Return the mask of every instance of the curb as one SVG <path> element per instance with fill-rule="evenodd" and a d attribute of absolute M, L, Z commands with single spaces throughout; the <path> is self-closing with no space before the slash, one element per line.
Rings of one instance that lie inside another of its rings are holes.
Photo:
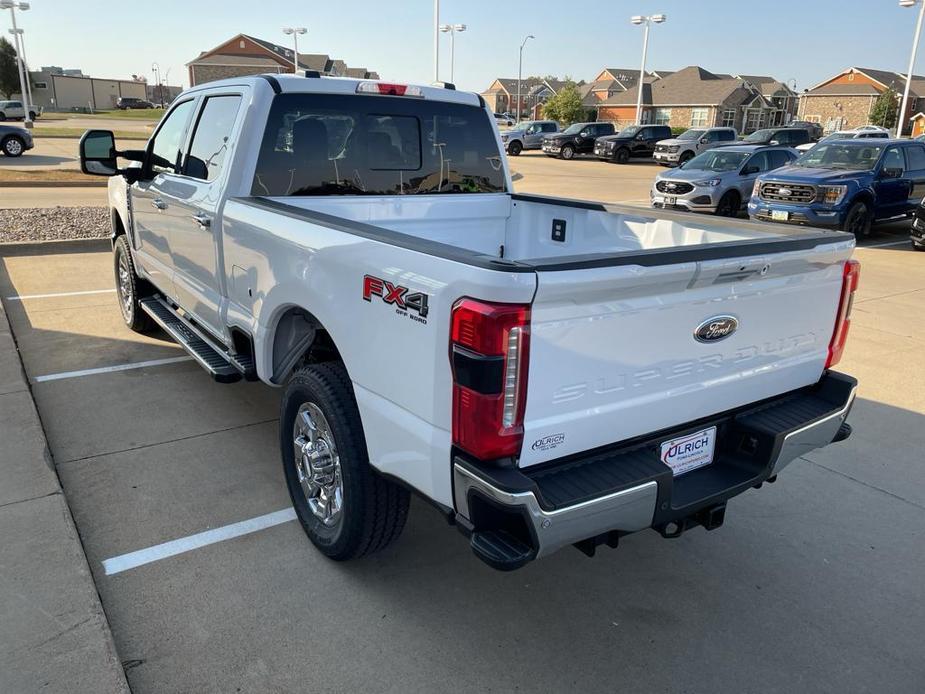
<path fill-rule="evenodd" d="M 50 135 L 39 133 L 33 131 L 33 139 L 60 139 L 79 140 L 81 136 L 75 135 L 62 135 L 58 134 Z M 117 139 L 122 140 L 132 140 L 147 141 L 150 137 L 142 136 L 139 132 L 139 136 L 117 136 Z"/>
<path fill-rule="evenodd" d="M 28 611 L 6 611 L 10 618 L 0 636 L 0 688 L 4 691 L 35 691 L 42 689 L 99 694 L 130 694 L 130 689 L 88 560 L 54 464 L 44 430 L 5 309 L 0 306 L 0 337 L 5 335 L 8 346 L 0 356 L 8 365 L 18 366 L 22 388 L 4 393 L 3 398 L 22 398 L 19 421 L 0 420 L 5 447 L 11 445 L 18 455 L 2 458 L 5 482 L 30 488 L 23 480 L 41 473 L 43 494 L 32 497 L 21 488 L 20 497 L 2 506 L 2 521 L 5 533 L 0 552 L 5 574 L 4 592 L 16 590 L 12 603 L 28 605 Z M 8 603 L 9 594 L 0 595 L 0 603 Z"/>
<path fill-rule="evenodd" d="M 107 181 L 58 181 L 41 180 L 43 181 L 4 181 L 0 182 L 0 188 L 53 188 L 72 187 L 76 188 L 95 187 L 107 187 Z"/>
<path fill-rule="evenodd" d="M 0 242 L 0 257 L 69 253 L 104 252 L 112 251 L 112 241 L 107 237 L 102 238 L 68 239 L 33 241 Z"/>

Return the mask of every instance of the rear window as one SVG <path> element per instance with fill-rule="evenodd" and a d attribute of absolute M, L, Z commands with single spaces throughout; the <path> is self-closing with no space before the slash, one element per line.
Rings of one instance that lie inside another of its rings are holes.
<path fill-rule="evenodd" d="M 253 195 L 279 196 L 300 195 L 373 195 L 491 193 L 506 191 L 502 160 L 490 122 L 479 107 L 403 97 L 308 94 L 283 94 L 275 96 L 262 142 L 251 191 Z"/>

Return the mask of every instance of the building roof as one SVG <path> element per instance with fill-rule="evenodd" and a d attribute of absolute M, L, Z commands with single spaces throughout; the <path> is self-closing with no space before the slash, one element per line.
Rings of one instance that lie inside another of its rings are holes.
<path fill-rule="evenodd" d="M 325 72 L 329 70 L 329 65 L 331 61 L 330 57 L 325 54 L 299 54 L 299 64 L 305 66 L 305 69 L 314 70 L 321 72 Z"/>
<path fill-rule="evenodd" d="M 605 71 L 611 74 L 614 79 L 625 81 L 637 81 L 640 73 L 640 68 L 605 68 L 601 72 Z M 656 76 L 654 72 L 647 71 L 645 76 Z"/>
<path fill-rule="evenodd" d="M 828 84 L 817 87 L 807 91 L 805 96 L 824 96 L 847 95 L 867 95 L 876 96 L 880 94 L 881 90 L 869 83 L 842 83 L 838 84 Z"/>
<path fill-rule="evenodd" d="M 651 106 L 692 105 L 716 105 L 724 103 L 740 89 L 743 97 L 751 94 L 742 80 L 730 77 L 726 77 L 712 73 L 699 66 L 689 66 L 662 79 L 643 85 L 643 103 Z M 604 105 L 633 105 L 637 102 L 638 91 L 635 85 L 626 91 L 614 95 L 603 102 Z"/>
<path fill-rule="evenodd" d="M 233 65 L 278 67 L 279 63 L 270 57 L 266 57 L 253 55 L 244 56 L 217 54 L 198 58 L 190 63 L 196 65 Z"/>

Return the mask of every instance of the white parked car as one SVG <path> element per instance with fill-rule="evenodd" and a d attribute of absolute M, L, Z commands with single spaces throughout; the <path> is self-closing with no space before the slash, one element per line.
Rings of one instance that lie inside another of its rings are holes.
<path fill-rule="evenodd" d="M 25 110 L 22 101 L 14 100 L 7 100 L 5 101 L 0 101 L 0 121 L 11 120 L 24 120 L 25 116 Z M 41 109 L 36 110 L 34 106 L 30 111 L 30 120 L 34 120 L 42 113 Z"/>
<path fill-rule="evenodd" d="M 809 142 L 796 146 L 795 149 L 800 152 L 805 152 L 813 148 L 819 143 L 839 139 L 875 138 L 880 139 L 891 138 L 891 133 L 887 129 L 876 126 L 862 126 L 853 130 L 837 131 L 825 136 L 818 142 Z"/>
<path fill-rule="evenodd" d="M 587 553 L 646 527 L 672 538 L 697 525 L 713 530 L 723 523 L 727 500 L 768 480 L 814 449 L 845 438 L 857 381 L 832 370 L 843 351 L 857 275 L 853 237 L 837 231 L 693 217 L 680 213 L 516 194 L 489 109 L 476 94 L 434 87 L 357 80 L 264 75 L 202 84 L 179 95 L 143 151 L 121 151 L 109 131 L 88 131 L 80 144 L 82 171 L 108 176 L 119 306 L 127 326 L 143 331 L 158 323 L 217 380 L 258 379 L 281 390 L 279 450 L 293 506 L 307 535 L 324 555 L 343 561 L 380 549 L 397 538 L 405 523 L 411 491 L 420 495 L 463 531 L 477 557 L 497 569 L 512 569 L 573 543 Z M 134 165 L 118 169 L 117 152 Z"/>

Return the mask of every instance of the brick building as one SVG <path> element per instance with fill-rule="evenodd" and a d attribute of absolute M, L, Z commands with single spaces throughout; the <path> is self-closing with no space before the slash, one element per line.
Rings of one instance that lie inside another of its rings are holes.
<path fill-rule="evenodd" d="M 293 73 L 293 50 L 267 41 L 243 34 L 239 34 L 212 49 L 201 53 L 197 58 L 187 64 L 191 86 L 211 81 L 239 76 L 266 73 Z M 298 61 L 300 70 L 316 71 L 324 75 L 379 79 L 378 73 L 364 68 L 349 68 L 343 60 L 334 59 L 324 54 L 300 54 Z"/>
<path fill-rule="evenodd" d="M 820 123 L 827 132 L 852 128 L 869 124 L 871 111 L 878 97 L 885 91 L 892 88 L 900 96 L 905 88 L 905 73 L 900 73 L 869 68 L 851 67 L 807 90 L 800 96 L 799 119 Z M 910 90 L 909 104 L 903 121 L 905 134 L 909 134 L 912 116 L 919 110 L 918 95 L 925 95 L 925 77 L 913 75 Z M 895 107 L 899 110 L 899 99 Z"/>

